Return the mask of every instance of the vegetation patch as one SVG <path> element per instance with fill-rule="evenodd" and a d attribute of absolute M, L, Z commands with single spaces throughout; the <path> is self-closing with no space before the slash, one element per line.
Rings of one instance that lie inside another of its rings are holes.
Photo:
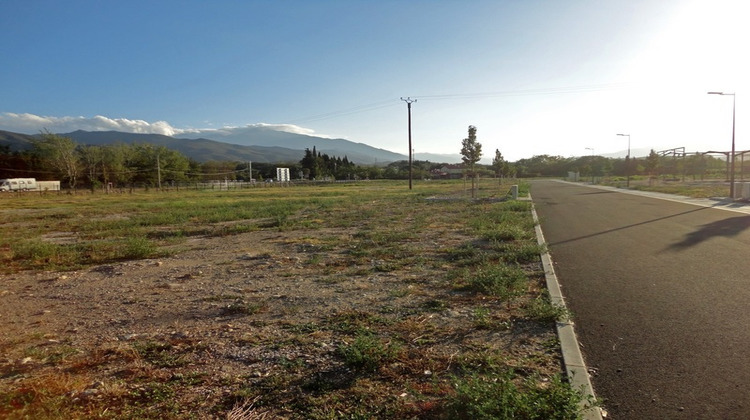
<path fill-rule="evenodd" d="M 227 418 L 334 419 L 577 418 L 582 398 L 561 376 L 561 359 L 554 321 L 567 315 L 548 300 L 528 201 L 501 201 L 510 185 L 479 179 L 472 199 L 459 180 L 420 182 L 410 191 L 403 182 L 372 182 L 256 188 L 232 191 L 136 191 L 122 194 L 25 196 L 3 200 L 11 224 L 0 224 L 0 317 L 5 321 L 0 336 L 0 418 L 63 418 Z M 77 232 L 76 243 L 54 243 L 43 239 L 52 232 Z"/>

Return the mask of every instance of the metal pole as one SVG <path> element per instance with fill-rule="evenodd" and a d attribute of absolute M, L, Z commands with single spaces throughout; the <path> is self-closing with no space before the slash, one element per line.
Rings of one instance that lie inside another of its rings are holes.
<path fill-rule="evenodd" d="M 631 139 L 629 133 L 628 136 L 628 153 L 627 158 L 628 156 L 627 169 L 626 167 L 627 173 L 627 186 L 629 189 L 630 185 L 630 181 L 631 173 L 630 167 L 632 166 L 631 147 Z"/>
<path fill-rule="evenodd" d="M 713 92 L 708 92 L 708 94 L 713 94 L 725 96 L 733 96 L 733 112 L 732 135 L 731 156 L 729 160 L 730 170 L 730 195 L 731 199 L 735 199 L 735 187 L 734 183 L 735 179 L 735 130 L 735 100 L 736 98 L 735 93 Z"/>
<path fill-rule="evenodd" d="M 731 162 L 730 188 L 730 195 L 733 200 L 735 197 L 735 98 L 735 94 L 732 94 L 733 100 L 733 118 L 732 131 Z"/>

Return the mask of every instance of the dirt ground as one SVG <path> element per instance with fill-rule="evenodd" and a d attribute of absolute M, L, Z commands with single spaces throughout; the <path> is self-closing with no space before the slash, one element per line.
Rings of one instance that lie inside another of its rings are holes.
<path fill-rule="evenodd" d="M 168 257 L 108 264 L 70 272 L 28 272 L 0 275 L 0 397 L 0 417 L 21 418 L 33 401 L 47 401 L 40 417 L 223 418 L 244 404 L 244 418 L 335 418 L 367 412 L 374 417 L 431 418 L 432 407 L 446 392 L 435 378 L 451 373 L 456 366 L 484 366 L 495 362 L 541 376 L 543 381 L 561 372 L 559 351 L 553 324 L 528 321 L 518 314 L 523 301 L 512 303 L 449 288 L 445 274 L 455 268 L 445 252 L 473 239 L 459 229 L 430 229 L 403 248 L 414 254 L 404 266 L 392 267 L 389 257 L 357 256 L 353 229 L 326 228 L 313 231 L 264 230 L 227 236 L 190 238 Z M 381 347 L 399 354 L 365 375 L 342 362 L 342 351 L 362 336 L 361 331 L 371 331 Z M 539 272 L 533 264 L 526 269 Z"/>

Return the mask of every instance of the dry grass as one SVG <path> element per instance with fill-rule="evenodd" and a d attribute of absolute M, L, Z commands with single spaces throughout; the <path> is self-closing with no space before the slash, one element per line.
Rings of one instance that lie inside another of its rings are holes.
<path fill-rule="evenodd" d="M 59 217 L 23 238 L 11 236 L 7 243 L 14 254 L 17 241 L 36 239 L 52 230 L 81 232 L 80 238 L 104 238 L 144 226 L 161 233 L 147 240 L 156 254 L 174 256 L 135 261 L 117 259 L 67 273 L 23 272 L 2 277 L 8 328 L 0 341 L 6 359 L 0 362 L 0 416 L 10 418 L 268 418 L 297 419 L 378 418 L 430 419 L 462 418 L 461 412 L 472 412 L 478 418 L 576 418 L 578 394 L 559 379 L 562 369 L 553 320 L 559 315 L 546 299 L 529 203 L 463 199 L 462 183 L 432 182 L 408 192 L 402 184 L 388 183 L 285 189 L 272 194 L 264 190 L 204 197 L 191 193 L 132 197 L 128 203 L 106 197 L 66 198 L 58 203 L 43 201 L 36 210 L 24 200 L 14 204 L 18 213 L 7 232 L 22 232 L 21 225 L 39 222 L 33 214 L 58 215 L 82 212 L 97 223 L 95 228 L 77 216 Z M 508 186 L 486 185 L 485 195 L 503 196 Z M 45 264 L 42 259 L 30 265 L 11 255 L 13 270 Z M 92 264 L 71 254 L 69 267 Z M 231 219 L 230 214 L 243 207 L 255 207 Z M 504 399 L 518 404 L 500 407 L 494 402 Z M 36 309 L 54 303 L 47 316 Z M 227 230 L 227 224 L 248 228 Z"/>

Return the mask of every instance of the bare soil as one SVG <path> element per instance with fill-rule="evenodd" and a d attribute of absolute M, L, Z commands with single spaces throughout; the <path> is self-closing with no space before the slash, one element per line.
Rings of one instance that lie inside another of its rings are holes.
<path fill-rule="evenodd" d="M 435 226 L 407 239 L 401 250 L 412 254 L 398 267 L 391 255 L 358 254 L 357 230 L 345 227 L 287 231 L 271 229 L 226 236 L 193 238 L 179 245 L 169 257 L 107 264 L 70 272 L 28 272 L 0 275 L 0 417 L 20 418 L 31 413 L 34 417 L 143 418 L 226 418 L 233 409 L 235 419 L 244 406 L 244 418 L 353 418 L 358 415 L 376 418 L 438 418 L 441 400 L 450 392 L 450 375 L 459 367 L 482 371 L 500 363 L 543 382 L 562 371 L 553 323 L 528 320 L 519 311 L 526 301 L 540 293 L 543 273 L 536 263 L 525 267 L 532 274 L 527 297 L 506 301 L 452 288 L 448 273 L 456 269 L 448 250 L 476 240 L 458 226 Z M 378 366 L 353 367 L 345 358 L 345 350 L 368 333 L 376 340 L 370 345 L 391 355 Z M 75 233 L 61 232 L 46 240 L 75 240 Z M 36 401 L 44 408 L 30 409 Z"/>

